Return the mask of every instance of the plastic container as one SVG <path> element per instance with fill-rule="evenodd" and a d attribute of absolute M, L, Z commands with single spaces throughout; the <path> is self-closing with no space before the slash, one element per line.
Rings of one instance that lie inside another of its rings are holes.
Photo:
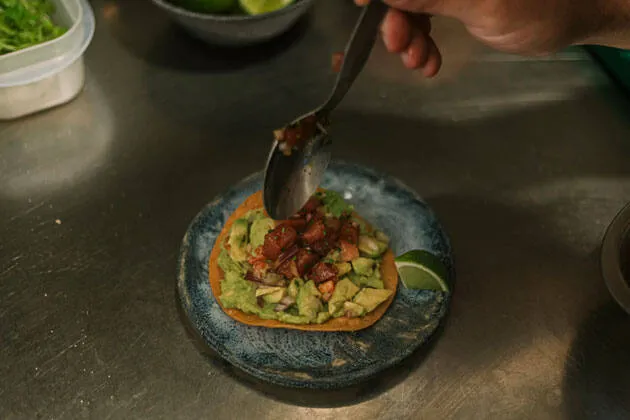
<path fill-rule="evenodd" d="M 59 38 L 18 51 L 0 56 L 0 120 L 14 119 L 65 103 L 77 96 L 84 84 L 84 73 L 83 54 L 90 42 L 94 33 L 95 21 L 93 12 L 89 4 L 84 0 L 52 0 L 56 7 L 55 13 L 52 17 L 53 21 L 68 28 L 67 32 Z"/>

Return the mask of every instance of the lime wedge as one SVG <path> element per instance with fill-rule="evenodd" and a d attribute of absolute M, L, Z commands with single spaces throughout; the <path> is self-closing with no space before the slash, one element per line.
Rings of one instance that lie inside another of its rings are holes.
<path fill-rule="evenodd" d="M 446 281 L 448 274 L 447 268 L 438 257 L 424 250 L 412 250 L 394 259 L 395 263 L 402 282 L 406 288 L 410 289 L 431 290 L 449 292 L 449 287 Z"/>
<path fill-rule="evenodd" d="M 239 0 L 240 6 L 247 14 L 251 15 L 255 15 L 272 12 L 283 8 L 289 5 L 295 1 L 293 0 Z"/>

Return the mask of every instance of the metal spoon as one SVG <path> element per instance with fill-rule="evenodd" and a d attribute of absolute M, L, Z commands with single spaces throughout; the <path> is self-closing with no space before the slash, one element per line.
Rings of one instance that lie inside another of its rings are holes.
<path fill-rule="evenodd" d="M 290 156 L 283 155 L 278 141 L 274 141 L 266 164 L 263 194 L 265 208 L 269 215 L 276 220 L 287 219 L 298 211 L 317 190 L 330 159 L 330 138 L 325 127 L 330 113 L 342 100 L 367 61 L 378 34 L 378 28 L 388 8 L 381 0 L 373 0 L 364 9 L 355 27 L 345 50 L 343 63 L 332 92 L 327 101 L 320 107 L 295 120 L 292 124 L 297 123 L 307 117 L 315 115 L 317 119 L 315 134 L 297 150 L 293 150 Z"/>

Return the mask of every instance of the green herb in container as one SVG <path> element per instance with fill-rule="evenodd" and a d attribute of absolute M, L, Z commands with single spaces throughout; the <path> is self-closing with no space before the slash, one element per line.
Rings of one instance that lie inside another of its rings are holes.
<path fill-rule="evenodd" d="M 0 55 L 6 54 L 26 48 L 52 40 L 64 34 L 67 29 L 53 23 L 50 16 L 55 12 L 55 5 L 49 0 L 0 0 Z"/>

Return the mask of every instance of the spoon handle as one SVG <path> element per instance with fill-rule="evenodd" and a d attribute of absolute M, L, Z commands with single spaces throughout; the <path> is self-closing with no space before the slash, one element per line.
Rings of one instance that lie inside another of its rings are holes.
<path fill-rule="evenodd" d="M 379 27 L 389 7 L 380 0 L 372 0 L 364 9 L 355 27 L 345 50 L 342 66 L 337 78 L 335 86 L 330 96 L 326 102 L 316 113 L 317 116 L 325 118 L 342 100 L 363 68 L 370 54 L 377 37 Z"/>

